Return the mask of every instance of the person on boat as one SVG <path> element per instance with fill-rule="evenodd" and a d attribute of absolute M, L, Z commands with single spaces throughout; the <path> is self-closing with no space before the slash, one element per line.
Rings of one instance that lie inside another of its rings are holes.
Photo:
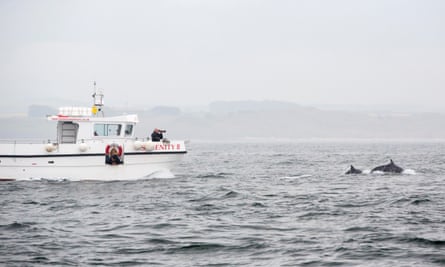
<path fill-rule="evenodd" d="M 151 140 L 154 142 L 160 142 L 163 138 L 163 133 L 167 132 L 164 130 L 160 130 L 162 129 L 155 128 L 152 134 L 151 135 Z"/>
<path fill-rule="evenodd" d="M 106 163 L 112 165 L 117 165 L 122 163 L 117 150 L 114 146 L 110 151 L 109 155 L 106 156 Z"/>

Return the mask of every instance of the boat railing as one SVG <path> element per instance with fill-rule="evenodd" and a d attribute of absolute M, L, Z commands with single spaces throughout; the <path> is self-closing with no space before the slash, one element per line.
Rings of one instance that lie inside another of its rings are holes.
<path fill-rule="evenodd" d="M 54 143 L 58 142 L 56 140 L 46 139 L 47 140 L 43 139 L 0 139 L 0 144 L 43 144 L 50 143 Z"/>
<path fill-rule="evenodd" d="M 0 139 L 0 144 L 49 144 L 47 143 L 57 144 L 59 140 L 53 139 Z M 108 142 L 111 140 L 120 140 L 125 142 L 130 141 L 149 141 L 150 139 L 151 138 L 130 137 L 132 138 L 127 137 L 125 138 L 88 138 L 77 140 L 77 143 L 99 143 Z"/>

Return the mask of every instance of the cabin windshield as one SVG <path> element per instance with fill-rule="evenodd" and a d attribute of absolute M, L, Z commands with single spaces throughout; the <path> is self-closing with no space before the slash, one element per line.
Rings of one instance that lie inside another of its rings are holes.
<path fill-rule="evenodd" d="M 97 136 L 120 136 L 121 134 L 122 125 L 120 124 L 95 124 L 94 127 L 94 135 Z"/>

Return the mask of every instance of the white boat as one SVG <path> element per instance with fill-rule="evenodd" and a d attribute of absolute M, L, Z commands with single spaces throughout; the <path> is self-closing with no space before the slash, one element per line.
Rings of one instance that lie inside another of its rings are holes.
<path fill-rule="evenodd" d="M 92 108 L 80 107 L 67 107 L 59 108 L 59 114 L 47 118 L 57 123 L 57 140 L 44 142 L 4 141 L 0 142 L 0 180 L 30 180 L 49 179 L 77 181 L 82 180 L 130 180 L 143 179 L 161 172 L 170 172 L 171 168 L 187 153 L 184 141 L 172 141 L 165 139 L 158 142 L 154 142 L 148 138 L 142 139 L 135 137 L 135 128 L 138 122 L 138 118 L 136 114 L 111 117 L 103 117 L 103 93 L 95 87 L 94 104 Z M 112 163 L 111 158 L 117 159 Z"/>

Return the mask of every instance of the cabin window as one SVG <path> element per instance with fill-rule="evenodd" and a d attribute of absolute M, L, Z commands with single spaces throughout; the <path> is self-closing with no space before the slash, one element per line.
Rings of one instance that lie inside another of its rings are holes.
<path fill-rule="evenodd" d="M 95 124 L 94 127 L 94 135 L 97 136 L 120 136 L 121 132 L 122 125 L 120 124 Z"/>
<path fill-rule="evenodd" d="M 132 136 L 133 130 L 133 125 L 129 124 L 127 124 L 125 128 L 125 136 Z"/>

